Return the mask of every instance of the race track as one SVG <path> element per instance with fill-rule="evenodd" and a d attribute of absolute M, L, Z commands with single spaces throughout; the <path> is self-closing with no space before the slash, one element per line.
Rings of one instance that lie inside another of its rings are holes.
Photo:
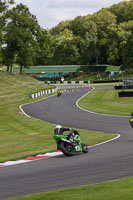
<path fill-rule="evenodd" d="M 56 124 L 60 124 L 66 126 L 84 129 L 121 134 L 120 138 L 111 142 L 98 146 L 89 149 L 89 154 L 81 154 L 70 157 L 66 157 L 63 155 L 23 164 L 0 168 L 0 199 L 15 197 L 33 193 L 41 192 L 63 188 L 88 184 L 118 179 L 124 177 L 133 176 L 133 129 L 129 126 L 129 117 L 108 116 L 85 112 L 76 106 L 76 101 L 91 89 L 87 87 L 85 88 L 79 88 L 79 90 L 70 88 L 60 97 L 53 96 L 49 98 L 29 104 L 23 105 L 22 108 L 27 115 Z"/>

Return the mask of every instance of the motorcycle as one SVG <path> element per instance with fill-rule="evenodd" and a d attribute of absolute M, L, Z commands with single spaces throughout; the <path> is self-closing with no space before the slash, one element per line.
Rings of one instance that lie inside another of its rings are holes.
<path fill-rule="evenodd" d="M 64 154 L 66 156 L 71 156 L 75 153 L 83 152 L 84 153 L 88 153 L 88 149 L 86 145 L 81 141 L 80 136 L 77 130 L 72 130 L 72 132 L 67 134 L 59 135 L 55 135 L 53 136 L 57 144 L 57 150 L 61 150 Z"/>
<path fill-rule="evenodd" d="M 59 91 L 57 94 L 57 98 L 58 97 L 62 95 L 62 92 Z"/>
<path fill-rule="evenodd" d="M 132 128 L 133 128 L 133 112 L 131 112 L 131 119 L 130 117 L 129 122 Z"/>

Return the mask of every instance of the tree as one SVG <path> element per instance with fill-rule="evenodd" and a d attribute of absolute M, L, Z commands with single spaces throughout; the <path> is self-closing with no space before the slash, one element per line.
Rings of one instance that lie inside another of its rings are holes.
<path fill-rule="evenodd" d="M 36 54 L 33 60 L 33 64 L 36 65 L 47 65 L 51 63 L 53 61 L 51 61 L 53 56 L 52 49 L 53 42 L 54 40 L 52 35 L 48 32 L 50 31 L 45 30 L 41 28 L 40 27 L 40 32 L 39 30 L 37 36 L 38 48 L 36 48 Z"/>
<path fill-rule="evenodd" d="M 131 1 L 127 1 L 121 2 L 117 4 L 115 4 L 110 7 L 105 10 L 108 10 L 109 11 L 117 17 L 116 19 L 118 24 L 120 23 L 127 22 L 133 19 L 133 0 L 129 0 Z"/>
<path fill-rule="evenodd" d="M 64 31 L 64 29 L 69 29 L 70 21 L 68 20 L 64 21 L 61 21 L 58 25 L 54 27 L 49 30 L 50 34 L 56 36 L 54 35 L 59 35 L 60 33 Z"/>
<path fill-rule="evenodd" d="M 80 16 L 76 17 L 75 19 L 69 22 L 70 23 L 68 27 L 72 31 L 73 35 L 77 37 L 78 38 L 77 41 L 76 45 L 78 49 L 80 59 L 79 60 L 79 64 L 86 64 L 95 63 L 97 55 L 96 57 L 97 52 L 96 48 L 97 38 L 97 27 L 96 23 L 92 20 L 90 15 L 82 17 Z"/>
<path fill-rule="evenodd" d="M 114 15 L 110 12 L 105 9 L 103 9 L 93 15 L 92 18 L 92 20 L 96 23 L 97 27 L 97 43 L 96 47 L 97 45 L 98 57 L 98 63 L 100 64 L 107 63 L 108 51 L 108 41 L 109 37 L 108 37 L 110 33 L 109 34 L 109 29 L 111 29 L 111 27 L 115 27 L 116 25 L 116 16 Z"/>
<path fill-rule="evenodd" d="M 120 24 L 119 27 L 122 31 L 120 32 L 118 32 L 118 34 L 120 42 L 120 52 L 122 64 L 124 67 L 124 69 L 133 69 L 133 20 L 126 22 Z"/>
<path fill-rule="evenodd" d="M 14 61 L 20 66 L 20 71 L 22 71 L 22 68 L 25 67 L 27 68 L 33 64 L 33 58 L 35 54 L 35 50 L 37 46 L 37 34 L 39 27 L 38 23 L 35 16 L 30 13 L 28 8 L 24 5 L 22 4 L 18 4 L 18 5 L 7 12 L 6 17 L 6 21 L 7 23 L 4 29 L 5 34 L 4 37 L 4 55 L 7 56 L 9 51 L 10 53 L 10 59 L 8 59 L 8 61 L 10 60 L 10 65 L 12 65 Z M 6 59 L 7 58 L 3 59 L 6 60 Z"/>
<path fill-rule="evenodd" d="M 96 45 L 97 43 L 97 27 L 96 23 L 90 20 L 84 20 L 81 26 L 79 27 L 81 28 L 80 35 L 81 38 L 79 46 L 80 60 L 80 64 L 89 64 L 96 63 L 97 53 Z"/>
<path fill-rule="evenodd" d="M 76 38 L 72 33 L 73 32 L 67 29 L 66 29 L 56 38 L 55 43 L 53 49 L 53 59 L 54 63 L 52 64 L 58 64 L 58 65 L 62 64 L 66 65 L 71 64 L 77 64 L 78 62 L 79 56 L 78 49 L 76 45 L 77 36 Z"/>
<path fill-rule="evenodd" d="M 2 61 L 2 46 L 3 34 L 3 30 L 6 20 L 5 19 L 5 15 L 10 4 L 13 4 L 15 2 L 12 0 L 8 0 L 10 1 L 5 0 L 1 0 L 0 3 L 0 64 Z"/>

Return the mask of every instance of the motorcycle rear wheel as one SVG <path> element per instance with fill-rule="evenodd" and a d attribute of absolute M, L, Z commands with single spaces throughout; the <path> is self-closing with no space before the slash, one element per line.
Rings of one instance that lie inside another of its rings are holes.
<path fill-rule="evenodd" d="M 70 144 L 65 142 L 61 142 L 60 145 L 60 150 L 67 156 L 72 156 L 73 154 L 73 148 Z"/>

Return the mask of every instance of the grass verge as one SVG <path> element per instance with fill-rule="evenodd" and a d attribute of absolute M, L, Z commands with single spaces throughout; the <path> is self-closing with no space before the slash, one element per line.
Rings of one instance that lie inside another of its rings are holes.
<path fill-rule="evenodd" d="M 90 111 L 98 113 L 113 115 L 130 116 L 130 114 L 133 110 L 133 98 L 131 97 L 121 97 L 121 99 L 118 95 L 118 92 L 121 90 L 107 90 L 107 87 L 105 86 L 103 87 L 96 87 L 96 90 L 94 90 L 89 93 L 83 98 L 78 102 L 78 105 L 83 108 Z M 98 88 L 101 89 L 103 90 L 98 90 Z"/>
<path fill-rule="evenodd" d="M 74 199 L 79 200 L 132 200 L 133 198 L 133 191 L 132 187 L 133 183 L 133 177 L 129 177 L 131 178 L 127 178 L 110 182 L 106 182 L 97 184 L 85 185 L 87 186 L 74 187 L 69 189 L 65 189 L 54 191 L 29 195 L 12 199 L 13 200 L 45 200 L 43 199 L 50 200 L 69 200 L 67 199 L 76 200 Z"/>

